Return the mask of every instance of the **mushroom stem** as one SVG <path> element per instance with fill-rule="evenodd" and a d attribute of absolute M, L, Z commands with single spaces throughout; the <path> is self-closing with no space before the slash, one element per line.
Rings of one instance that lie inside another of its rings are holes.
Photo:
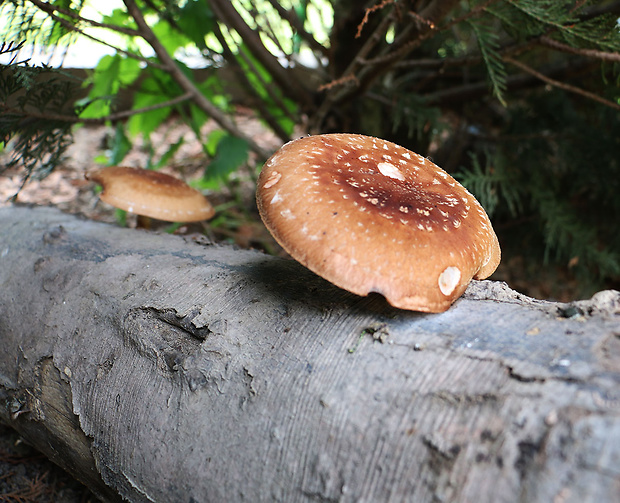
<path fill-rule="evenodd" d="M 152 225 L 152 218 L 145 215 L 137 215 L 136 228 L 148 230 L 150 230 Z"/>

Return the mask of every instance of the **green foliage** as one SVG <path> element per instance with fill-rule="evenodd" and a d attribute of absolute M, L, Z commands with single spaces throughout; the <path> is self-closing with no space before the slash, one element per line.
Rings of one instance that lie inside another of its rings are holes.
<path fill-rule="evenodd" d="M 107 55 L 101 58 L 90 77 L 83 85 L 91 87 L 88 97 L 75 103 L 82 108 L 80 117 L 85 118 L 91 118 L 104 117 L 110 114 L 113 102 L 120 88 L 128 86 L 136 80 L 140 73 L 140 69 L 139 62 L 133 59 L 122 57 L 119 54 L 112 56 Z"/>
<path fill-rule="evenodd" d="M 616 112 L 603 106 L 592 106 L 587 116 L 572 105 L 570 99 L 561 91 L 533 94 L 528 100 L 513 107 L 498 135 L 480 142 L 482 151 L 472 157 L 471 165 L 459 173 L 459 178 L 477 197 L 498 223 L 504 222 L 510 226 L 510 236 L 506 239 L 514 246 L 523 246 L 533 254 L 538 249 L 547 263 L 575 263 L 574 269 L 584 284 L 584 295 L 599 287 L 602 279 L 620 276 L 620 239 L 617 223 L 620 218 L 620 199 L 616 196 L 620 188 L 620 124 Z M 487 164 L 482 168 L 480 158 Z"/>
<path fill-rule="evenodd" d="M 528 253 L 542 264 L 577 264 L 574 270 L 589 281 L 620 281 L 620 235 L 613 224 L 620 220 L 619 120 L 620 88 L 620 7 L 613 0 L 464 0 L 460 2 L 352 2 L 321 0 L 288 1 L 134 0 L 148 28 L 122 7 L 100 18 L 106 26 L 91 30 L 104 44 L 112 43 L 118 51 L 99 60 L 88 79 L 89 97 L 71 107 L 71 87 L 50 75 L 48 68 L 34 69 L 15 60 L 0 72 L 0 140 L 18 153 L 11 163 L 22 162 L 28 176 L 51 170 L 66 146 L 73 119 L 108 122 L 116 128 L 105 163 L 120 163 L 139 136 L 148 153 L 148 167 L 157 168 L 171 162 L 186 139 L 156 149 L 150 136 L 173 117 L 186 122 L 203 148 L 205 171 L 199 186 L 215 190 L 225 184 L 231 188 L 241 167 L 251 162 L 257 165 L 269 155 L 234 124 L 237 103 L 249 108 L 284 143 L 301 125 L 307 132 L 352 131 L 385 137 L 432 158 L 457 175 L 481 201 L 496 222 L 505 255 Z M 54 0 L 47 5 L 63 7 L 52 18 L 26 0 L 0 2 L 4 39 L 62 47 L 75 41 L 79 31 L 89 27 L 89 20 L 81 17 L 84 1 Z M 183 62 L 187 56 L 201 59 L 207 72 L 199 78 Z M 119 111 L 117 97 L 130 88 L 134 99 L 130 112 Z M 205 124 L 211 119 L 219 126 L 205 137 Z M 451 9 L 432 9 L 426 7 L 442 4 Z M 423 18 L 434 10 L 438 18 Z M 46 77 L 46 89 L 38 83 Z"/>
<path fill-rule="evenodd" d="M 207 181 L 215 179 L 224 179 L 241 166 L 246 163 L 249 151 L 248 144 L 244 139 L 239 138 L 229 135 L 224 135 L 219 138 L 214 157 L 205 172 L 205 178 Z"/>
<path fill-rule="evenodd" d="M 25 169 L 24 184 L 32 176 L 42 178 L 49 174 L 62 158 L 71 141 L 71 125 L 61 120 L 50 120 L 50 117 L 62 113 L 67 103 L 71 102 L 74 86 L 71 82 L 57 78 L 57 72 L 45 67 L 33 67 L 14 58 L 6 65 L 0 65 L 0 140 L 4 146 L 11 145 L 9 160 L 0 166 L 0 175 L 10 168 L 21 166 Z M 3 43 L 0 47 L 0 55 L 15 53 L 19 48 L 19 44 Z M 42 81 L 46 85 L 37 85 Z"/>
<path fill-rule="evenodd" d="M 610 14 L 589 20 L 580 19 L 578 9 L 574 8 L 574 2 L 568 1 L 546 0 L 518 0 L 499 4 L 508 10 L 501 18 L 505 21 L 510 18 L 510 24 L 516 31 L 528 36 L 536 36 L 544 34 L 550 34 L 562 40 L 571 46 L 579 47 L 585 43 L 587 47 L 610 51 L 617 51 L 620 47 L 620 35 L 617 28 L 616 16 Z M 582 2 L 581 8 L 585 7 Z"/>
<path fill-rule="evenodd" d="M 112 166 L 121 164 L 122 161 L 131 149 L 132 145 L 125 132 L 125 128 L 123 124 L 119 122 L 116 126 L 114 135 L 110 151 L 110 157 L 107 164 Z"/>
<path fill-rule="evenodd" d="M 500 207 L 507 209 L 511 217 L 515 217 L 521 213 L 523 209 L 522 197 L 520 184 L 515 183 L 515 171 L 508 168 L 505 157 L 497 156 L 493 157 L 489 150 L 485 148 L 484 155 L 487 163 L 483 169 L 479 155 L 470 152 L 471 168 L 456 174 L 456 178 L 473 192 L 491 217 L 495 215 L 496 210 Z"/>
<path fill-rule="evenodd" d="M 505 107 L 506 103 L 504 96 L 506 89 L 506 68 L 498 51 L 499 47 L 497 29 L 495 26 L 488 25 L 481 23 L 469 23 L 476 36 L 482 57 L 486 67 L 488 78 L 491 84 L 493 94 Z"/>
<path fill-rule="evenodd" d="M 436 107 L 432 107 L 427 105 L 424 99 L 414 94 L 406 94 L 399 96 L 397 105 L 394 110 L 392 128 L 393 132 L 406 125 L 408 137 L 416 137 L 419 141 L 423 138 L 425 130 L 432 124 L 436 131 L 444 130 L 446 125 L 441 123 L 441 111 Z"/>

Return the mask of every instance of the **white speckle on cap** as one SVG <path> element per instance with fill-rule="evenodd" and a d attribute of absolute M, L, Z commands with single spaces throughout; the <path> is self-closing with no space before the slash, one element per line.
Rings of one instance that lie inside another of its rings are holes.
<path fill-rule="evenodd" d="M 285 218 L 289 220 L 295 219 L 296 217 L 289 208 L 284 210 L 279 213 Z"/>
<path fill-rule="evenodd" d="M 279 181 L 281 177 L 281 173 L 277 171 L 273 171 L 263 186 L 264 189 L 267 189 L 273 186 Z"/>
<path fill-rule="evenodd" d="M 273 204 L 282 201 L 283 199 L 280 194 L 277 190 L 269 204 Z"/>
<path fill-rule="evenodd" d="M 491 259 L 491 255 L 489 253 L 485 258 L 485 260 L 483 264 L 483 267 L 487 265 L 489 264 L 487 263 L 489 263 Z"/>
<path fill-rule="evenodd" d="M 382 162 L 377 165 L 380 172 L 385 176 L 403 181 L 406 180 L 404 176 L 397 167 L 390 163 L 386 162 Z"/>
<path fill-rule="evenodd" d="M 449 296 L 455 289 L 459 282 L 461 277 L 461 273 L 460 269 L 454 266 L 449 266 L 441 273 L 438 279 L 438 285 L 441 291 L 445 296 Z"/>

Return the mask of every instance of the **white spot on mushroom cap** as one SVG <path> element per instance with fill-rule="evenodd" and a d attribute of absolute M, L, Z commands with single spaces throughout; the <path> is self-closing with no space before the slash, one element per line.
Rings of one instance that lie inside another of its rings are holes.
<path fill-rule="evenodd" d="M 295 219 L 296 217 L 290 209 L 286 209 L 280 212 L 280 214 L 285 218 L 289 220 Z"/>
<path fill-rule="evenodd" d="M 270 202 L 270 204 L 273 204 L 282 201 L 283 199 L 280 194 L 277 190 Z"/>
<path fill-rule="evenodd" d="M 449 296 L 454 291 L 460 280 L 461 276 L 461 272 L 459 268 L 454 266 L 449 266 L 441 273 L 438 279 L 438 285 L 441 291 L 445 296 Z"/>
<path fill-rule="evenodd" d="M 273 171 L 270 175 L 265 183 L 264 184 L 262 188 L 267 189 L 275 185 L 281 178 L 281 173 L 277 171 Z"/>
<path fill-rule="evenodd" d="M 388 162 L 380 162 L 377 166 L 381 174 L 385 176 L 403 181 L 405 180 L 405 178 L 401 171 L 397 167 L 392 164 Z"/>

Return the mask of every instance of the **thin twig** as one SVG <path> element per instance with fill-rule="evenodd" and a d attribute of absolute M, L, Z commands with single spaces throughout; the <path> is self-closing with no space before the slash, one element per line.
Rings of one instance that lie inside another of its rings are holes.
<path fill-rule="evenodd" d="M 251 150 L 255 152 L 263 159 L 267 159 L 270 155 L 270 153 L 257 144 L 253 139 L 245 135 L 228 116 L 204 96 L 189 78 L 178 66 L 162 44 L 147 24 L 140 10 L 137 6 L 134 0 L 123 0 L 127 8 L 129 13 L 134 19 L 140 31 L 142 38 L 149 43 L 166 69 L 180 87 L 190 94 L 195 104 L 214 119 L 220 126 L 234 136 L 244 139 L 248 144 Z"/>
<path fill-rule="evenodd" d="M 394 0 L 383 0 L 381 3 L 365 9 L 364 17 L 361 22 L 358 26 L 358 29 L 355 38 L 360 38 L 363 28 L 368 22 L 370 14 L 387 6 L 394 3 Z"/>
<path fill-rule="evenodd" d="M 42 10 L 49 14 L 57 12 L 72 18 L 76 20 L 88 23 L 90 26 L 109 29 L 130 36 L 139 36 L 139 32 L 133 29 L 111 24 L 103 23 L 87 18 L 68 9 L 66 9 L 50 4 L 52 3 L 43 2 L 39 0 L 31 0 L 32 3 Z"/>
<path fill-rule="evenodd" d="M 251 82 L 245 71 L 241 66 L 236 56 L 231 50 L 227 44 L 219 24 L 215 23 L 213 29 L 214 35 L 222 47 L 223 55 L 229 65 L 236 74 L 241 84 L 248 94 L 249 98 L 252 99 L 260 116 L 273 130 L 284 143 L 290 140 L 289 136 L 281 126 L 266 105 L 265 101 L 256 88 Z"/>
<path fill-rule="evenodd" d="M 266 69 L 285 95 L 304 106 L 311 106 L 311 97 L 299 79 L 293 74 L 281 65 L 277 58 L 264 46 L 259 33 L 248 25 L 230 1 L 226 0 L 210 0 L 209 5 L 220 21 L 236 31 L 245 43 L 252 54 Z"/>
<path fill-rule="evenodd" d="M 586 90 L 552 79 L 528 66 L 521 62 L 510 57 L 504 56 L 503 60 L 519 68 L 525 72 L 550 85 L 585 97 L 598 102 L 615 109 L 620 110 L 620 104 L 613 102 Z"/>
<path fill-rule="evenodd" d="M 54 121 L 74 123 L 97 124 L 103 124 L 107 122 L 113 122 L 126 119 L 132 116 L 171 106 L 177 105 L 194 97 L 191 93 L 187 92 L 164 102 L 137 109 L 127 110 L 107 115 L 100 118 L 82 118 L 78 116 L 74 116 L 59 114 L 54 114 L 37 111 L 25 111 L 20 109 L 8 108 L 2 108 L 2 114 L 25 115 L 29 117 Z"/>
<path fill-rule="evenodd" d="M 354 82 L 358 82 L 355 73 L 359 68 L 362 62 L 373 48 L 378 44 L 389 28 L 393 21 L 393 16 L 391 12 L 381 22 L 376 28 L 372 35 L 368 38 L 351 62 L 338 79 L 331 83 L 326 84 L 326 89 L 329 89 L 327 94 L 313 118 L 313 124 L 310 129 L 313 131 L 318 131 L 325 117 L 335 103 L 344 98 L 349 91 L 348 86 L 343 89 L 339 89 L 331 84 L 338 82 L 345 83 Z"/>
<path fill-rule="evenodd" d="M 485 3 L 475 8 L 463 15 L 448 22 L 441 26 L 437 26 L 432 20 L 437 18 L 430 17 L 431 12 L 425 11 L 421 14 L 411 12 L 409 15 L 421 23 L 426 28 L 423 32 L 418 34 L 418 37 L 407 42 L 403 42 L 404 36 L 391 45 L 396 46 L 396 49 L 391 48 L 389 52 L 375 58 L 363 61 L 363 65 L 384 65 L 391 62 L 396 62 L 416 48 L 425 40 L 439 32 L 445 31 L 460 23 L 483 13 L 484 9 L 499 0 L 489 0 Z M 434 16 L 439 14 L 433 12 Z M 406 33 L 410 36 L 409 32 Z"/>
<path fill-rule="evenodd" d="M 594 58 L 609 61 L 620 62 L 620 53 L 614 52 L 607 52 L 590 49 L 583 49 L 569 46 L 546 36 L 540 36 L 539 41 L 542 45 L 565 52 Z"/>
<path fill-rule="evenodd" d="M 278 0 L 267 0 L 278 13 L 282 19 L 286 20 L 299 36 L 307 42 L 312 49 L 319 52 L 324 56 L 329 56 L 329 50 L 317 41 L 312 34 L 306 31 L 303 24 L 294 11 L 285 9 Z"/>

